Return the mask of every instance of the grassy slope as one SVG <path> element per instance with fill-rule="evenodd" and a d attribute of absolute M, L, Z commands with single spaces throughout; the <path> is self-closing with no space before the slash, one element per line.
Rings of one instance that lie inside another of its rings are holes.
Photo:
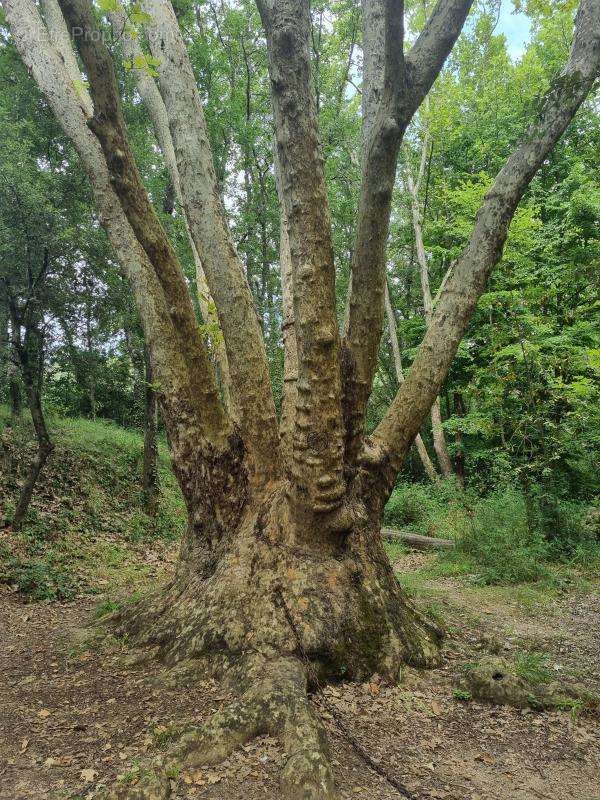
<path fill-rule="evenodd" d="M 139 434 L 105 422 L 76 419 L 50 418 L 49 425 L 56 447 L 36 489 L 26 524 L 18 535 L 8 529 L 0 532 L 0 582 L 21 589 L 31 600 L 68 599 L 82 593 L 103 593 L 119 587 L 140 588 L 154 572 L 158 561 L 171 556 L 174 542 L 185 527 L 185 508 L 170 466 L 166 446 L 161 445 L 159 451 L 159 470 L 161 490 L 160 510 L 155 521 L 144 513 L 141 502 L 140 479 L 143 442 Z M 31 426 L 26 418 L 18 427 L 10 428 L 6 408 L 0 407 L 0 516 L 9 521 L 20 484 L 35 448 Z"/>

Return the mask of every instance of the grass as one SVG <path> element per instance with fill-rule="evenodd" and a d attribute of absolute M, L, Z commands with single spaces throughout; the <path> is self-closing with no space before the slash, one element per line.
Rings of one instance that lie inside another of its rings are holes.
<path fill-rule="evenodd" d="M 535 686 L 549 683 L 552 677 L 552 674 L 548 667 L 548 661 L 549 657 L 546 653 L 537 651 L 518 652 L 515 658 L 515 667 L 517 675 L 527 681 L 530 685 Z"/>
<path fill-rule="evenodd" d="M 0 581 L 12 585 L 30 599 L 37 601 L 68 600 L 82 593 L 104 593 L 122 587 L 135 592 L 147 583 L 151 570 L 140 555 L 152 547 L 162 551 L 181 536 L 186 524 L 185 507 L 170 465 L 166 444 L 160 443 L 158 468 L 161 493 L 158 514 L 152 519 L 144 513 L 140 481 L 143 449 L 142 435 L 109 422 L 50 417 L 49 425 L 56 448 L 41 476 L 23 529 L 18 533 L 0 534 Z M 5 508 L 9 519 L 20 484 L 35 448 L 31 424 L 26 417 L 16 426 L 10 427 L 7 409 L 0 406 L 0 436 L 6 468 L 0 472 L 0 507 Z"/>

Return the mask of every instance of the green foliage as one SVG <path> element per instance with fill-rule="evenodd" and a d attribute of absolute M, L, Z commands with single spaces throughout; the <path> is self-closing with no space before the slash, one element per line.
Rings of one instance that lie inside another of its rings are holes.
<path fill-rule="evenodd" d="M 548 546 L 539 530 L 530 526 L 525 499 L 521 491 L 509 487 L 497 490 L 476 504 L 471 522 L 457 542 L 457 551 L 465 555 L 471 560 L 475 573 L 474 579 L 483 584 L 520 583 L 540 579 L 548 574 L 544 562 L 548 555 Z"/>
<path fill-rule="evenodd" d="M 394 490 L 385 508 L 384 521 L 387 526 L 402 528 L 407 527 L 420 534 L 452 539 L 458 538 L 469 523 L 471 508 L 475 500 L 473 493 L 461 491 L 454 479 L 450 479 L 436 484 L 400 483 Z"/>
<path fill-rule="evenodd" d="M 459 688 L 454 688 L 452 694 L 454 699 L 458 700 L 462 702 L 467 702 L 471 700 L 472 696 L 470 692 Z"/>
<path fill-rule="evenodd" d="M 456 544 L 454 550 L 441 553 L 429 570 L 432 575 L 449 577 L 469 574 L 473 582 L 481 584 L 512 584 L 541 580 L 557 581 L 550 569 L 550 563 L 560 561 L 593 571 L 600 562 L 600 538 L 598 534 L 598 513 L 580 503 L 566 502 L 554 503 L 551 514 L 535 493 L 527 494 L 509 485 L 481 497 L 471 490 L 461 491 L 454 481 L 444 481 L 434 485 L 401 483 L 395 488 L 385 509 L 385 524 L 392 527 L 407 528 L 424 535 L 453 539 Z"/>
<path fill-rule="evenodd" d="M 15 586 L 32 600 L 68 599 L 81 592 L 95 593 L 124 585 L 131 591 L 145 583 L 147 568 L 140 564 L 137 547 L 142 553 L 155 546 L 161 551 L 179 538 L 186 526 L 186 512 L 163 442 L 159 448 L 160 503 L 156 518 L 150 518 L 143 512 L 140 481 L 143 440 L 139 434 L 110 423 L 89 420 L 51 417 L 56 449 L 43 472 L 23 531 L 0 539 L 0 580 Z M 0 507 L 8 507 L 33 451 L 33 433 L 29 424 L 24 421 L 17 427 L 5 427 L 8 417 L 7 409 L 0 406 L 0 457 L 13 466 L 0 472 Z M 103 612 L 115 609 L 105 604 Z"/>
<path fill-rule="evenodd" d="M 66 568 L 62 566 L 56 553 L 52 550 L 48 550 L 42 558 L 24 559 L 13 556 L 8 548 L 0 547 L 0 583 L 10 584 L 29 599 L 35 601 L 69 600 L 73 598 L 77 593 L 79 586 Z"/>
<path fill-rule="evenodd" d="M 538 651 L 519 652 L 516 656 L 515 663 L 516 674 L 534 686 L 550 682 L 552 675 L 548 667 L 548 654 Z"/>

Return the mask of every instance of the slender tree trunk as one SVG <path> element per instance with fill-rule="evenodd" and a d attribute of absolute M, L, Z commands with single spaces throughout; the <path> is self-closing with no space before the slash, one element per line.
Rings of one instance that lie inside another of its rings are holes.
<path fill-rule="evenodd" d="M 406 180 L 410 202 L 412 223 L 415 240 L 417 257 L 420 271 L 420 278 L 426 325 L 430 323 L 433 307 L 433 301 L 430 287 L 428 262 L 423 240 L 422 221 L 422 211 L 419 193 L 429 147 L 429 137 L 425 135 L 423 140 L 419 172 L 415 182 L 408 159 L 405 166 Z M 448 450 L 442 422 L 440 399 L 438 395 L 433 404 L 431 410 L 431 416 L 433 443 L 439 465 L 443 476 L 447 478 L 453 475 L 452 462 Z"/>
<path fill-rule="evenodd" d="M 404 375 L 402 366 L 401 353 L 396 326 L 396 322 L 389 292 L 389 287 L 386 281 L 385 292 L 385 306 L 388 328 L 392 347 L 396 377 L 399 384 L 404 381 Z M 432 482 L 436 482 L 440 479 L 427 451 L 426 446 L 419 432 L 415 438 L 415 445 L 425 472 Z"/>
<path fill-rule="evenodd" d="M 21 416 L 22 412 L 22 396 L 21 385 L 18 374 L 18 369 L 12 364 L 8 364 L 9 389 L 10 407 L 11 419 L 14 421 L 18 420 Z"/>
<path fill-rule="evenodd" d="M 20 340 L 20 330 L 11 324 L 9 355 L 7 362 L 7 370 L 11 417 L 14 422 L 21 417 L 22 411 L 22 386 L 18 368 L 13 359 L 17 351 L 17 345 Z"/>
<path fill-rule="evenodd" d="M 156 516 L 159 500 L 158 459 L 157 424 L 158 408 L 155 389 L 153 383 L 153 374 L 149 354 L 145 348 L 145 401 L 143 465 L 142 486 L 146 513 L 152 517 Z"/>
<path fill-rule="evenodd" d="M 17 353 L 37 442 L 37 451 L 32 461 L 20 491 L 12 521 L 12 528 L 16 531 L 20 530 L 25 519 L 39 477 L 54 447 L 48 432 L 41 401 L 41 392 L 43 365 L 43 345 L 42 336 L 35 322 L 30 322 L 26 327 L 23 341 L 16 342 Z M 13 316 L 13 325 L 17 326 Z"/>
<path fill-rule="evenodd" d="M 456 449 L 455 460 L 455 472 L 460 486 L 464 488 L 465 482 L 465 454 L 463 446 L 462 434 L 460 430 L 457 430 L 455 436 Z M 464 416 L 465 412 L 464 404 L 462 396 L 460 392 L 454 392 L 454 411 L 455 415 L 460 417 Z"/>

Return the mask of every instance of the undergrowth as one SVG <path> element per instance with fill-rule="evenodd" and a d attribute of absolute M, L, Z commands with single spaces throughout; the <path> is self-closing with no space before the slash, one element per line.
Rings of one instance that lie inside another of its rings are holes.
<path fill-rule="evenodd" d="M 140 482 L 143 447 L 142 435 L 108 422 L 50 417 L 49 425 L 56 447 L 39 480 L 25 524 L 20 532 L 0 529 L 0 582 L 11 586 L 29 599 L 37 601 L 68 600 L 81 593 L 101 593 L 118 586 L 137 587 L 149 578 L 153 558 L 147 559 L 149 549 L 163 554 L 185 529 L 186 517 L 183 501 L 170 466 L 166 444 L 159 445 L 160 502 L 157 516 L 152 518 L 144 512 Z M 25 418 L 17 425 L 9 425 L 7 410 L 0 406 L 0 513 L 5 523 L 10 520 L 18 490 L 35 449 L 31 423 Z"/>
<path fill-rule="evenodd" d="M 555 500 L 552 506 L 533 491 L 527 495 L 521 490 L 510 485 L 499 488 L 482 498 L 470 489 L 462 490 L 450 479 L 435 485 L 401 484 L 394 490 L 385 510 L 385 525 L 408 529 L 424 535 L 455 540 L 455 548 L 441 552 L 427 570 L 431 577 L 449 577 L 467 575 L 472 583 L 483 585 L 508 585 L 540 581 L 559 584 L 565 577 L 561 575 L 561 565 L 575 567 L 584 574 L 597 575 L 600 564 L 600 536 L 598 511 L 573 502 Z"/>

